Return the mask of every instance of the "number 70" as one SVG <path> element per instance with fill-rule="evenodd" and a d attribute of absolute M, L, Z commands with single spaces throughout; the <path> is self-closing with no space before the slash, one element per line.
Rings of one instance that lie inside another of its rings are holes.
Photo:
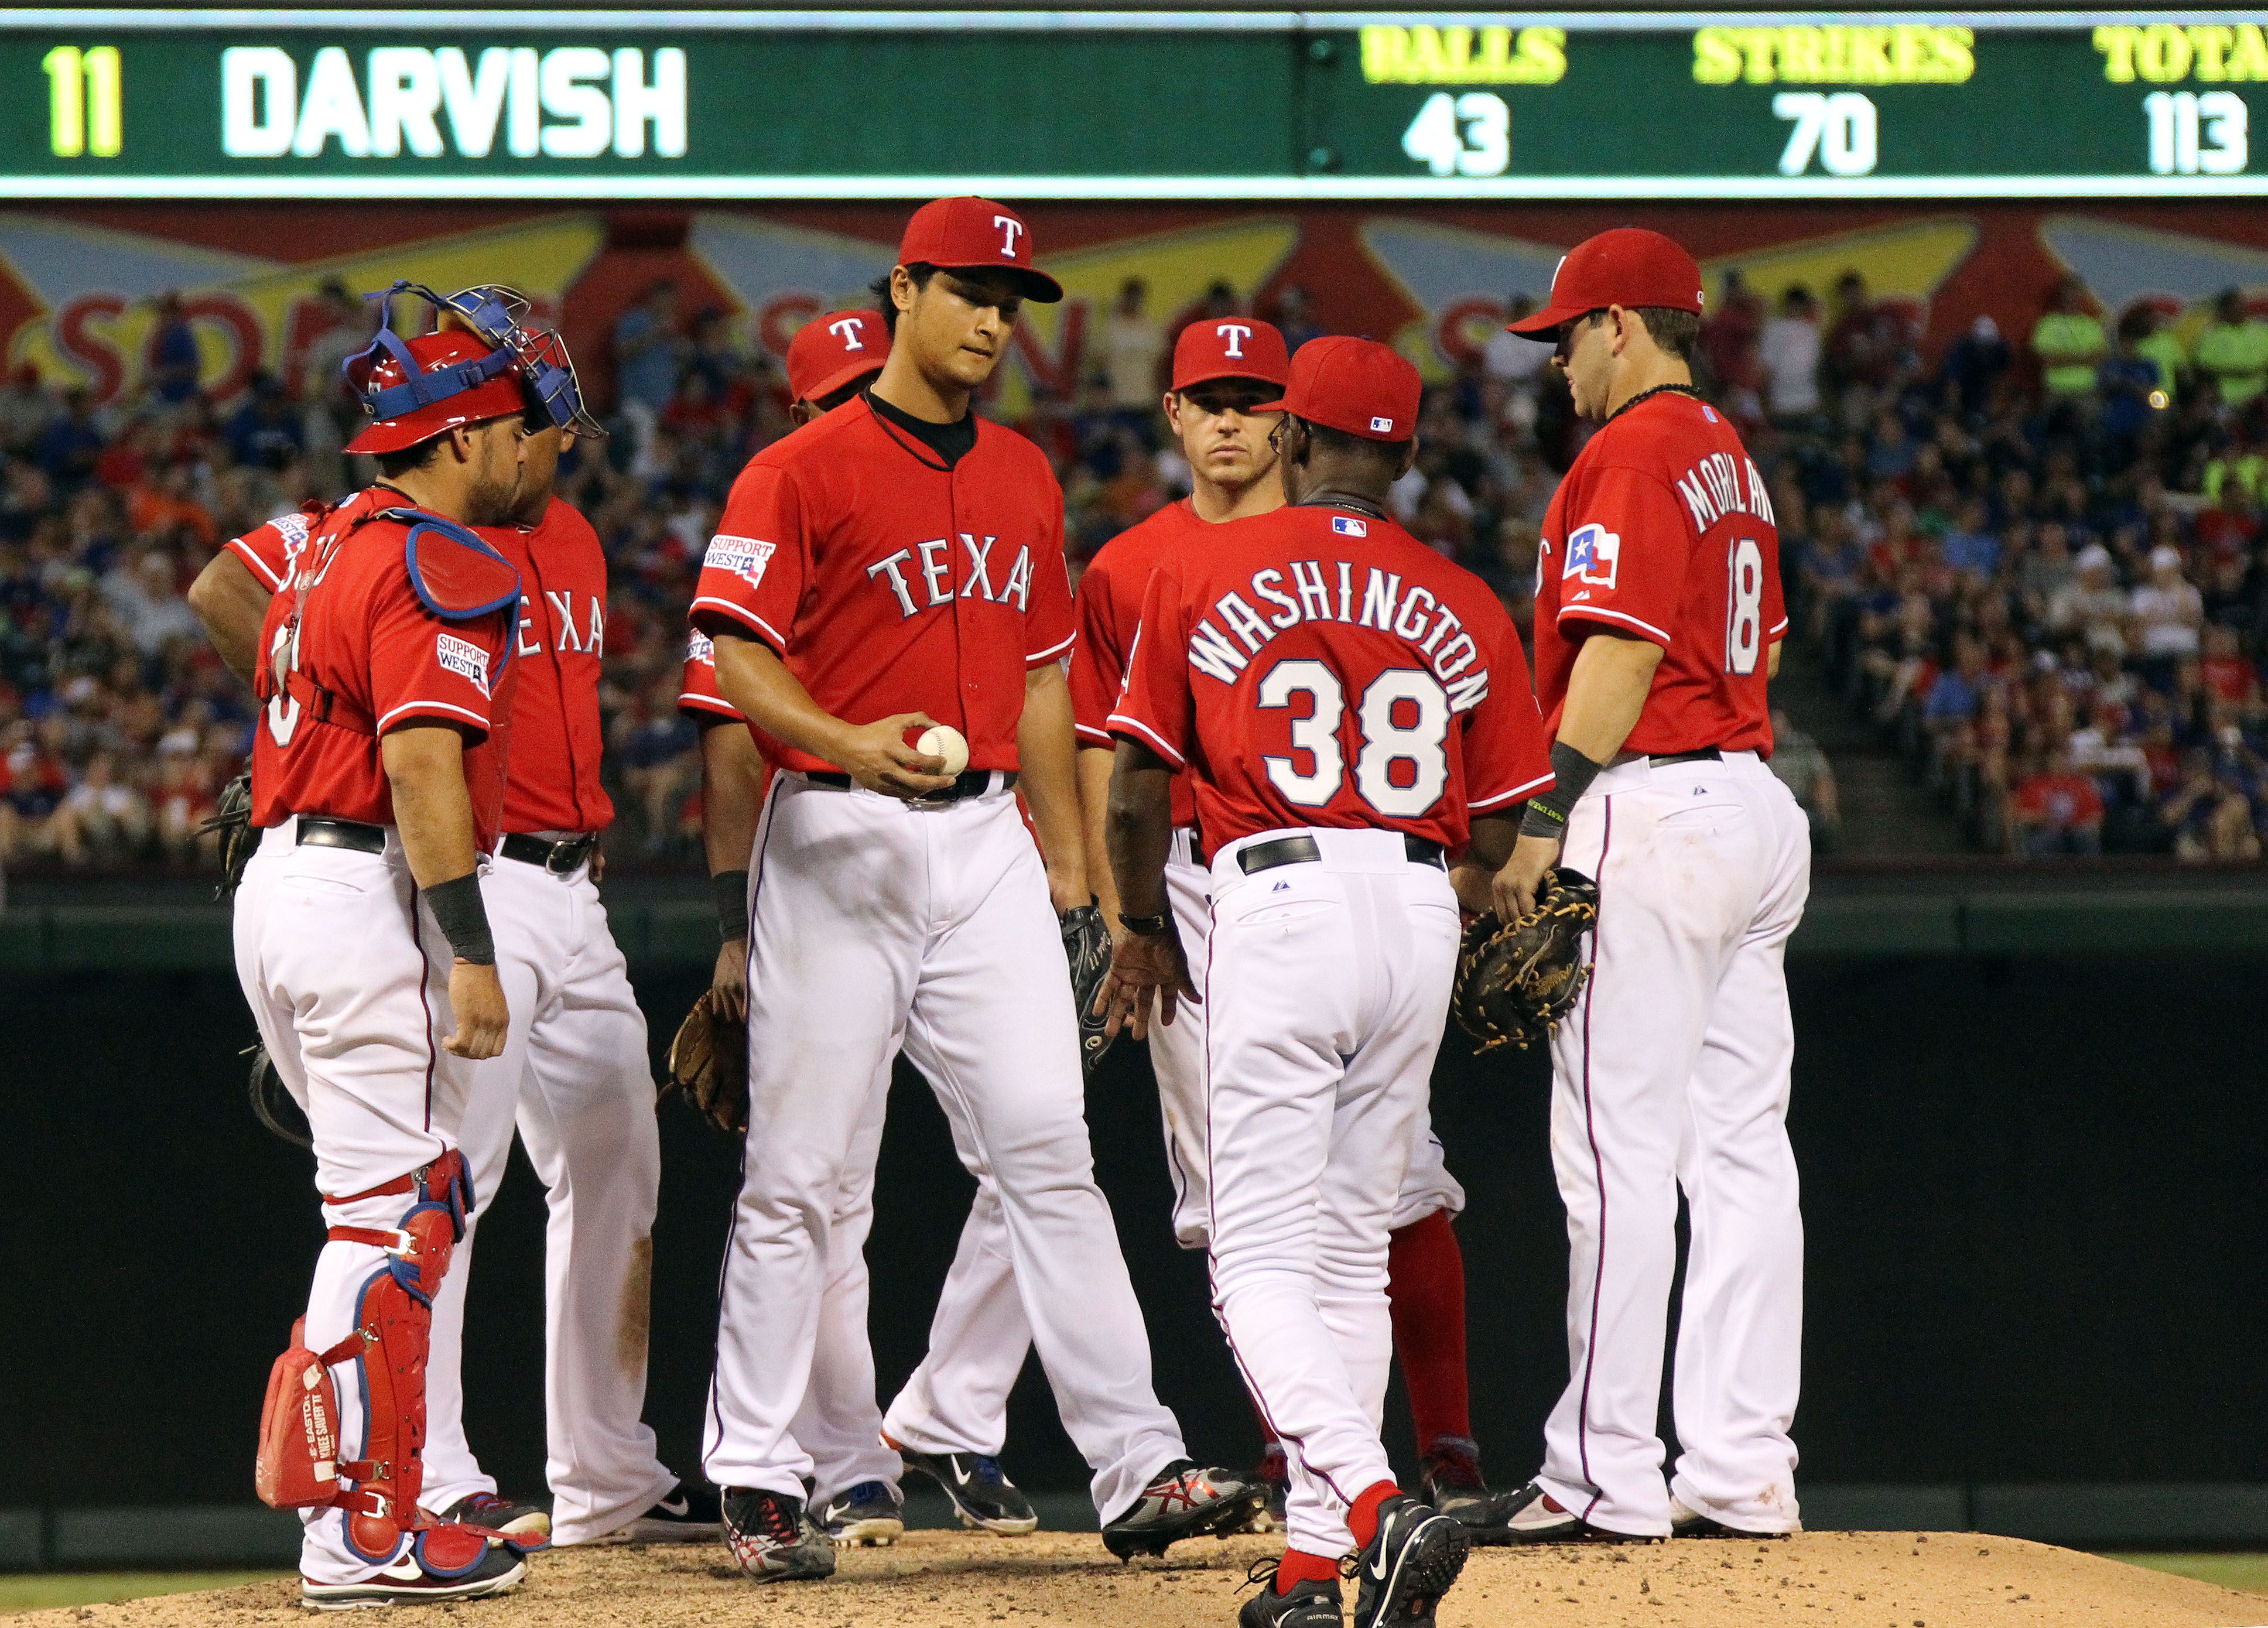
<path fill-rule="evenodd" d="M 1862 176 L 1873 173 L 1877 161 L 1877 109 L 1868 98 L 1859 93 L 1779 92 L 1772 99 L 1773 116 L 1795 122 L 1779 162 L 1780 173 L 1792 177 L 1805 173 L 1815 154 L 1826 173 L 1837 176 Z"/>

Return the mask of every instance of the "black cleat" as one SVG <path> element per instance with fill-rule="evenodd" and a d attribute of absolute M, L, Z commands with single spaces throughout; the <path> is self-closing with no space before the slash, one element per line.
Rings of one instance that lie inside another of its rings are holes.
<path fill-rule="evenodd" d="M 1026 1496 L 1005 1474 L 997 1457 L 971 1454 L 924 1454 L 889 1446 L 898 1452 L 906 1468 L 931 1477 L 945 1490 L 962 1525 L 1002 1536 L 1023 1536 L 1037 1529 L 1036 1513 Z"/>
<path fill-rule="evenodd" d="M 544 1507 L 508 1499 L 492 1493 L 478 1492 L 465 1495 L 433 1514 L 441 1521 L 478 1526 L 519 1541 L 514 1545 L 525 1552 L 549 1545 L 551 1529 L 550 1514 Z"/>
<path fill-rule="evenodd" d="M 1245 1529 L 1266 1497 L 1263 1489 L 1219 1468 L 1205 1469 L 1185 1458 L 1168 1464 L 1160 1471 L 1130 1507 L 1104 1523 L 1101 1531 L 1107 1549 L 1123 1561 L 1138 1553 L 1163 1555 L 1174 1542 L 1207 1535 L 1224 1536 Z"/>
<path fill-rule="evenodd" d="M 1238 1615 L 1238 1628 L 1344 1628 L 1343 1597 L 1337 1580 L 1303 1580 L 1279 1594 L 1275 1586 L 1278 1560 L 1270 1557 L 1254 1563 L 1248 1574 L 1247 1584 L 1260 1583 L 1261 1594 L 1244 1603 Z"/>
<path fill-rule="evenodd" d="M 817 1509 L 813 1518 L 819 1528 L 837 1548 L 865 1546 L 883 1547 L 893 1544 L 904 1531 L 902 1499 L 896 1488 L 880 1480 L 868 1480 L 831 1498 Z"/>
<path fill-rule="evenodd" d="M 1558 1504 L 1536 1483 L 1532 1481 L 1505 1499 L 1501 1541 L 1514 1543 L 1647 1543 L 1663 1541 L 1658 1537 L 1623 1533 L 1594 1526 Z"/>
<path fill-rule="evenodd" d="M 836 1566 L 835 1545 L 811 1521 L 802 1499 L 763 1490 L 722 1488 L 723 1523 L 726 1545 L 745 1573 L 756 1582 L 822 1579 L 832 1575 Z"/>
<path fill-rule="evenodd" d="M 316 1610 L 342 1610 L 463 1601 L 505 1594 L 516 1587 L 526 1574 L 527 1563 L 512 1545 L 490 1543 L 484 1555 L 467 1572 L 453 1577 L 430 1573 L 417 1561 L 415 1549 L 405 1549 L 401 1556 L 369 1578 L 350 1584 L 322 1584 L 302 1579 L 301 1604 Z"/>
<path fill-rule="evenodd" d="M 724 1536 L 721 1501 L 717 1490 L 705 1484 L 681 1482 L 669 1494 L 621 1527 L 589 1542 L 599 1545 L 636 1543 L 680 1544 L 717 1541 Z"/>
<path fill-rule="evenodd" d="M 1509 1499 L 1491 1492 L 1480 1472 L 1476 1445 L 1468 1438 L 1445 1436 L 1437 1439 L 1425 1455 L 1418 1497 L 1425 1503 L 1463 1526 L 1473 1544 L 1506 1544 L 1513 1541 L 1506 1527 Z"/>
<path fill-rule="evenodd" d="M 1433 1628 L 1437 1602 L 1455 1582 L 1469 1556 L 1470 1541 L 1462 1524 L 1406 1494 L 1395 1494 L 1380 1505 L 1376 1535 L 1358 1556 L 1359 1590 L 1353 1628 Z"/>

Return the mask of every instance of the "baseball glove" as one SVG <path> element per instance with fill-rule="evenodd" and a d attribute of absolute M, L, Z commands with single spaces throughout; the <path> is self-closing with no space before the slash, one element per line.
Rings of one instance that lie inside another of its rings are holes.
<path fill-rule="evenodd" d="M 747 1028 L 745 1020 L 718 1013 L 712 991 L 704 991 L 680 1027 L 671 1044 L 667 1060 L 668 1078 L 662 1088 L 661 1095 L 680 1094 L 722 1132 L 744 1136 L 747 1127 L 749 1096 Z"/>
<path fill-rule="evenodd" d="M 1550 1035 L 1580 995 L 1591 969 L 1581 961 L 1582 938 L 1596 921 L 1599 895 L 1595 883 L 1580 873 L 1561 867 L 1544 875 L 1534 910 L 1507 926 L 1491 913 L 1478 917 L 1465 929 L 1451 1006 L 1452 1014 L 1484 1052 L 1508 1042 L 1522 1050 Z"/>
<path fill-rule="evenodd" d="M 302 1149 L 312 1150 L 311 1135 L 298 1127 L 305 1123 L 272 1063 L 263 1042 L 250 1049 L 246 1054 L 250 1059 L 247 1091 L 250 1109 L 262 1126 L 281 1140 Z"/>
<path fill-rule="evenodd" d="M 201 823 L 200 833 L 217 835 L 222 874 L 216 889 L 216 900 L 227 902 L 239 886 L 246 866 L 259 843 L 259 835 L 252 824 L 251 773 L 247 770 L 232 778 L 217 799 L 216 812 Z"/>
<path fill-rule="evenodd" d="M 1081 1057 L 1085 1073 L 1091 1075 L 1116 1038 L 1105 1033 L 1104 1019 L 1094 1013 L 1097 995 L 1107 979 L 1112 955 L 1112 939 L 1099 908 L 1092 903 L 1062 913 L 1060 922 L 1064 945 L 1069 962 L 1079 1030 Z"/>

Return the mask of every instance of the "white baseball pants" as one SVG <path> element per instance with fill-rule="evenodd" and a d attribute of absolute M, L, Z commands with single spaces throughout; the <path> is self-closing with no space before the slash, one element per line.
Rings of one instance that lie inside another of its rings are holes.
<path fill-rule="evenodd" d="M 565 876 L 501 856 L 490 863 L 482 887 L 511 1017 L 504 1052 L 475 1067 L 458 1134 L 474 1182 L 476 1209 L 436 1301 L 428 1381 L 427 1507 L 438 1510 L 469 1493 L 498 1490 L 468 1444 L 462 1417 L 461 1352 L 475 1227 L 504 1180 L 515 1128 L 548 1194 L 545 1271 L 547 1477 L 553 1494 L 552 1541 L 565 1545 L 603 1536 L 668 1495 L 678 1477 L 658 1461 L 654 1434 L 643 1419 L 647 1371 L 652 1240 L 661 1163 L 646 1027 L 587 866 Z"/>
<path fill-rule="evenodd" d="M 1459 909 L 1444 869 L 1410 861 L 1400 832 L 1316 830 L 1321 859 L 1242 873 L 1237 852 L 1278 832 L 1225 845 L 1212 864 L 1213 924 L 1207 980 L 1211 1267 L 1215 1304 L 1241 1373 L 1273 1434 L 1285 1444 L 1292 1482 L 1286 1506 L 1292 1546 L 1328 1557 L 1354 1547 L 1345 1516 L 1364 1489 L 1394 1476 L 1379 1435 L 1393 1342 L 1387 1291 L 1390 1222 L 1430 1091 L 1430 1074 L 1446 1020 L 1460 932 Z"/>
<path fill-rule="evenodd" d="M 1554 1040 L 1553 1155 L 1572 1245 L 1567 1320 L 1571 1382 L 1548 1420 L 1542 1484 L 1563 1505 L 1602 1528 L 1646 1536 L 1669 1532 L 1669 1496 L 1734 1528 L 1767 1534 L 1800 1529 L 1791 1428 L 1800 1385 L 1803 1247 L 1797 1174 L 1786 1128 L 1794 1040 L 1782 961 L 1808 893 L 1809 840 L 1806 818 L 1788 792 L 1753 753 L 1657 767 L 1637 757 L 1605 771 L 1572 812 L 1563 862 L 1598 880 L 1602 900 L 1589 985 Z M 1679 1188 L 1689 1202 L 1690 1241 L 1675 1368 L 1674 1417 L 1683 1450 L 1668 1486 L 1656 1426 Z"/>
<path fill-rule="evenodd" d="M 1182 1006 L 1171 1024 L 1152 1027 L 1148 1039 L 1158 1090 L 1169 1171 L 1175 1196 L 1173 1221 L 1177 1244 L 1189 1249 L 1207 1249 L 1211 1207 L 1206 1173 L 1205 1039 L 1207 1017 L 1204 1007 Z M 1198 857 L 1194 829 L 1177 828 L 1166 874 L 1170 905 L 1195 984 L 1204 988 L 1211 930 L 1211 872 Z M 1429 1106 L 1418 1123 L 1402 1189 L 1396 1197 L 1393 1225 L 1397 1230 L 1438 1211 L 1458 1215 L 1465 1206 L 1465 1192 L 1446 1167 L 1444 1148 L 1431 1130 Z"/>
<path fill-rule="evenodd" d="M 1131 1504 L 1160 1468 L 1185 1455 L 1177 1425 L 1154 1396 L 1147 1334 L 1092 1166 L 1069 975 L 1038 852 L 1005 789 L 932 808 L 777 775 L 753 855 L 750 1004 L 751 1107 L 744 1182 L 728 1242 L 704 1462 L 712 1481 L 800 1496 L 815 1464 L 792 1429 L 809 1381 L 842 1185 L 887 1062 L 902 1043 L 997 1186 L 1018 1289 L 1067 1431 L 1092 1468 L 1094 1501 L 1108 1515 Z"/>
<path fill-rule="evenodd" d="M 452 952 L 416 892 L 396 837 L 379 854 L 296 844 L 296 820 L 267 830 L 234 899 L 233 935 L 239 978 L 271 1062 L 312 1127 L 317 1193 L 347 1197 L 385 1184 L 433 1160 L 456 1145 L 454 1131 L 473 1067 L 440 1049 L 438 1040 L 453 1030 L 446 989 Z M 354 1328 L 357 1292 L 387 1256 L 374 1245 L 331 1241 L 320 1251 L 307 1305 L 306 1339 L 318 1352 L 337 1344 Z M 305 1510 L 300 1573 L 313 1582 L 342 1583 L 364 1580 L 379 1568 L 347 1550 L 339 1511 Z M 322 1205 L 324 1224 L 393 1230 L 415 1200 L 398 1194 Z M 364 1425 L 358 1386 L 339 1384 L 342 1440 L 357 1454 Z M 454 1260 L 444 1286 L 458 1276 Z"/>

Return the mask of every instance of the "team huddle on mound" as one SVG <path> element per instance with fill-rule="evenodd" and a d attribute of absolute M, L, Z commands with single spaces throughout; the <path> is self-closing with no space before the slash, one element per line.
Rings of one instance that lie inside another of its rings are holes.
<path fill-rule="evenodd" d="M 1059 488 L 1038 448 L 969 412 L 1027 301 L 1060 298 L 1014 210 L 959 197 L 917 211 L 873 311 L 833 313 L 799 332 L 788 361 L 799 430 L 754 457 L 733 488 L 697 585 L 681 708 L 701 725 L 705 834 L 723 948 L 672 1061 L 747 1145 L 723 1278 L 700 1482 L 659 1464 L 622 1308 L 644 1293 L 659 1168 L 645 1030 L 596 888 L 604 561 L 590 527 L 550 492 L 562 446 L 593 432 L 563 347 L 506 290 L 394 288 L 375 343 L 349 364 L 379 483 L 233 541 L 192 596 L 219 650 L 262 700 L 235 931 L 239 976 L 277 1075 L 308 1116 L 328 1240 L 261 1421 L 260 1494 L 304 1515 L 303 1599 L 329 1608 L 503 1593 L 543 1543 L 721 1540 L 757 1581 L 829 1576 L 838 1546 L 896 1537 L 907 1470 L 935 1477 L 968 1525 L 1014 1536 L 1037 1521 L 1002 1465 L 1007 1394 L 1035 1349 L 1091 1477 L 1103 1543 L 1120 1558 L 1248 1529 L 1286 1534 L 1238 1618 L 1248 1628 L 1341 1624 L 1350 1564 L 1358 1625 L 1427 1623 L 1475 1544 L 1792 1532 L 1802 1238 L 1785 1121 L 1793 1041 L 1780 961 L 1808 885 L 1805 821 L 1770 772 L 1765 684 L 1786 628 L 1770 507 L 1736 436 L 1690 383 L 1700 275 L 1668 239 L 1625 228 L 1579 246 L 1523 335 L 1556 346 L 1580 414 L 1600 424 L 1545 520 L 1533 664 L 1495 594 L 1392 521 L 1387 493 L 1414 460 L 1420 378 L 1388 347 L 1348 336 L 1286 346 L 1263 321 L 1198 321 L 1181 335 L 1165 410 L 1194 474 L 1193 494 L 1108 543 L 1071 593 Z M 1468 1418 L 1460 1188 L 1430 1123 L 1429 1080 L 1453 998 L 1477 1035 L 1551 1046 L 1554 1159 L 1570 1219 L 1569 1380 L 1536 1477 L 1509 1494 L 1488 1489 Z M 1084 1075 L 1121 1032 L 1149 1043 L 1182 1247 L 1208 1251 L 1214 1308 L 1264 1436 L 1258 1472 L 1201 1464 L 1152 1389 L 1149 1340 L 1089 1151 Z M 468 1251 L 517 1131 L 547 1189 L 549 1511 L 503 1496 L 465 1444 L 458 1373 Z M 921 1364 L 885 1411 L 876 1396 L 864 1256 L 892 1064 L 901 1050 L 931 1083 L 977 1187 Z M 1675 1383 L 1681 1455 L 1668 1479 L 1655 1424 L 1679 1190 L 1692 1212 Z M 1398 1484 L 1379 1438 L 1388 1367 L 1400 1359 L 1425 1463 L 1414 1490 Z M 390 302 L 406 293 L 437 307 L 433 333 L 396 334 Z"/>

